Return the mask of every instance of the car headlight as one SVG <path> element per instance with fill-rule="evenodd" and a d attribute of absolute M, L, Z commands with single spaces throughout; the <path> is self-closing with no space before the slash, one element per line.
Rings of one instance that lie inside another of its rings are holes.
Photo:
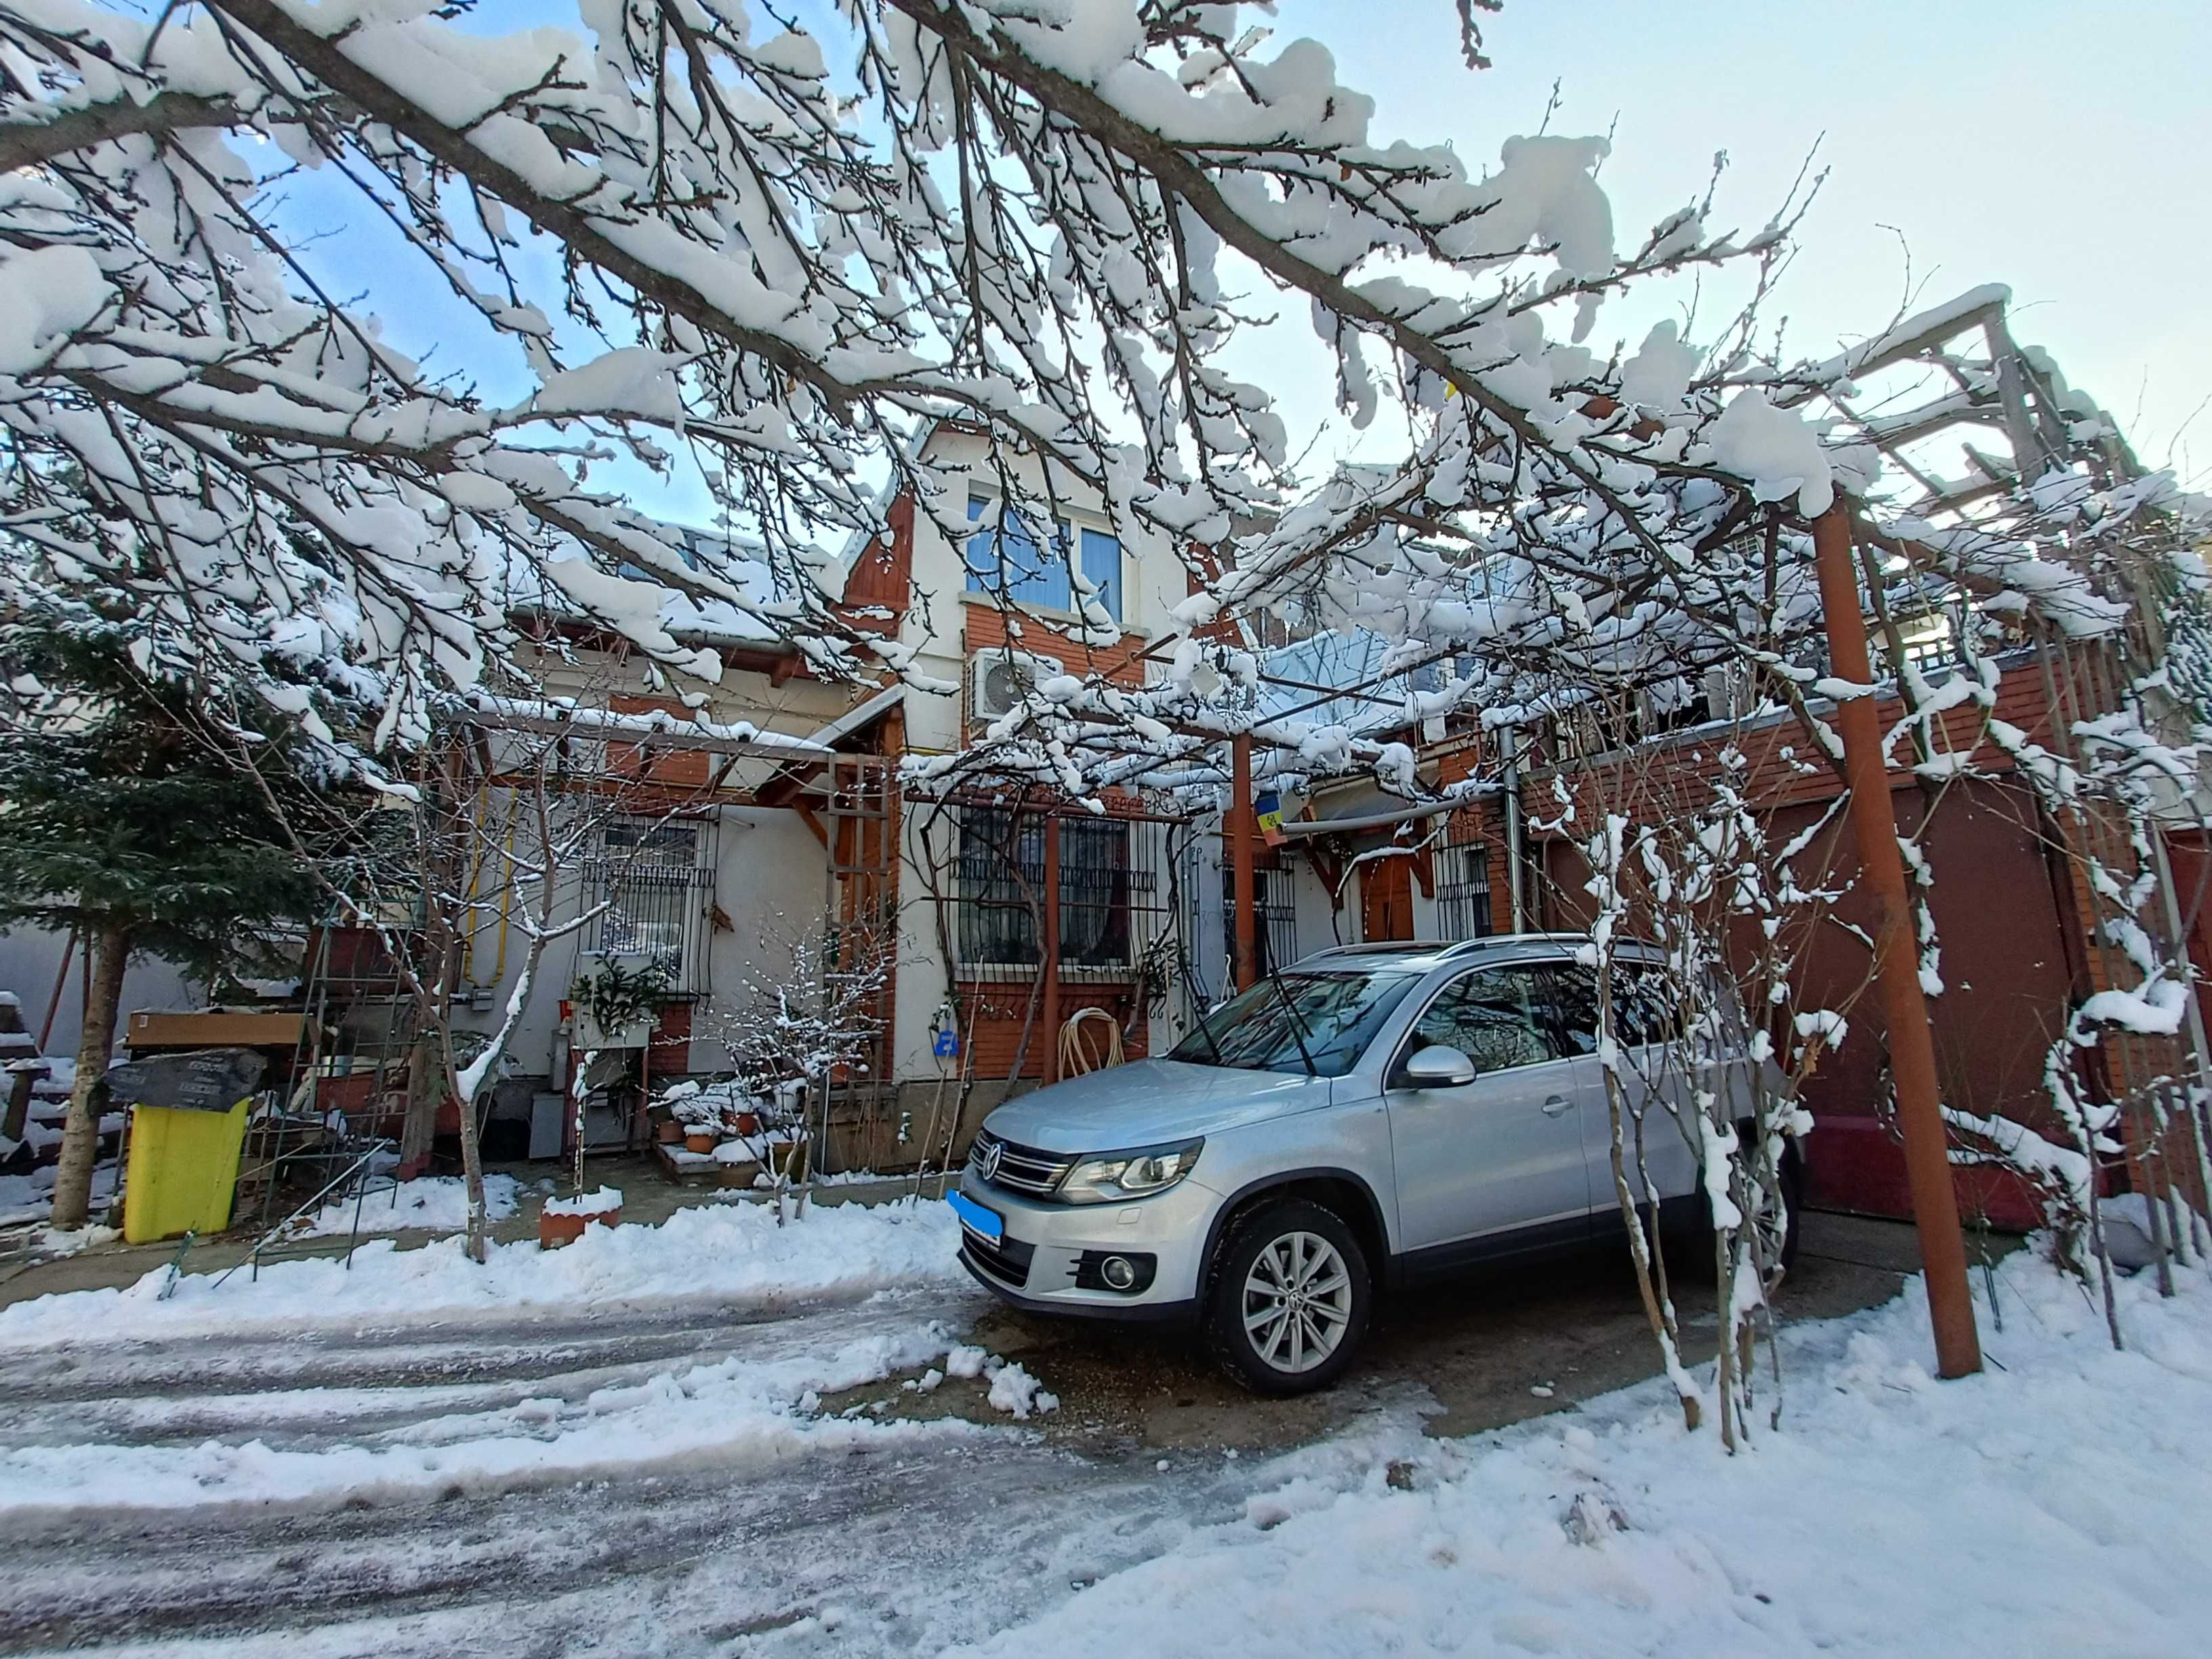
<path fill-rule="evenodd" d="M 1083 1160 L 1066 1176 L 1056 1196 L 1072 1204 L 1106 1203 L 1149 1196 L 1170 1188 L 1187 1176 L 1200 1155 L 1205 1141 L 1201 1139 L 1121 1152 Z"/>

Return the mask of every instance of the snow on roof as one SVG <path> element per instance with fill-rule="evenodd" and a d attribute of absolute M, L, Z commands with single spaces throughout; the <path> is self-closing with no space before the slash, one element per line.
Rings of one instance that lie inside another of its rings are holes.
<path fill-rule="evenodd" d="M 746 721 L 719 723 L 697 714 L 687 720 L 663 709 L 623 713 L 580 705 L 563 698 L 522 699 L 478 693 L 467 699 L 467 709 L 495 723 L 501 720 L 557 721 L 581 733 L 621 736 L 664 733 L 790 749 L 797 755 L 827 752 L 826 745 L 814 740 L 763 729 Z"/>
<path fill-rule="evenodd" d="M 1383 635 L 1368 629 L 1328 629 L 1262 653 L 1261 672 L 1275 679 L 1304 682 L 1303 686 L 1261 682 L 1257 713 L 1261 723 L 1290 716 L 1315 726 L 1340 726 L 1357 731 L 1389 730 L 1406 725 L 1411 718 L 1404 702 L 1413 690 L 1433 690 L 1439 675 L 1432 665 L 1382 677 L 1391 647 Z M 1340 690 L 1346 695 L 1317 704 L 1315 686 Z"/>
<path fill-rule="evenodd" d="M 872 694 L 840 715 L 810 734 L 805 741 L 824 749 L 834 748 L 839 739 L 864 728 L 894 708 L 904 703 L 908 688 L 903 683 L 895 683 Z"/>

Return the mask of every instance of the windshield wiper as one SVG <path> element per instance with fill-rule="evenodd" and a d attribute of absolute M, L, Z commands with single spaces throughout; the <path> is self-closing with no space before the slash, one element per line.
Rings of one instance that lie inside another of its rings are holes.
<path fill-rule="evenodd" d="M 1307 1044 L 1304 1022 L 1272 964 L 1267 976 L 1291 1018 L 1292 1034 L 1310 1077 L 1318 1078 L 1319 1071 Z"/>
<path fill-rule="evenodd" d="M 1215 1065 L 1225 1068 L 1232 1068 L 1224 1057 L 1222 1049 L 1208 1023 L 1206 1012 L 1198 999 L 1194 996 L 1191 1004 L 1200 1032 L 1205 1036 L 1208 1047 L 1212 1050 Z"/>

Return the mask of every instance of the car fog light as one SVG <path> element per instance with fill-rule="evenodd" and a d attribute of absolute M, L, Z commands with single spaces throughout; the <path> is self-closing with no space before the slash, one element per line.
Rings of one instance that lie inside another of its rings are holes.
<path fill-rule="evenodd" d="M 1101 1265 L 1101 1274 L 1108 1285 L 1117 1291 L 1127 1291 L 1134 1285 L 1138 1273 L 1133 1264 L 1125 1258 L 1116 1255 L 1108 1257 Z"/>

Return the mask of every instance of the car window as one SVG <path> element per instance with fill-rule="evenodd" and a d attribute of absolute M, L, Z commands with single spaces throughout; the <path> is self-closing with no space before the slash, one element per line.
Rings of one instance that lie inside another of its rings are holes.
<path fill-rule="evenodd" d="M 1428 1045 L 1444 1045 L 1467 1054 L 1480 1074 L 1544 1062 L 1559 1057 L 1540 1012 L 1542 988 L 1540 969 L 1508 967 L 1473 972 L 1447 984 L 1415 1023 L 1405 1049 L 1408 1055 Z"/>
<path fill-rule="evenodd" d="M 1334 1078 L 1348 1073 L 1419 976 L 1403 973 L 1282 973 L 1261 980 L 1249 990 L 1207 1014 L 1167 1056 L 1188 1063 L 1304 1073 L 1310 1054 L 1315 1075 Z"/>
<path fill-rule="evenodd" d="M 1613 966 L 1613 1016 L 1619 1041 L 1625 1048 L 1665 1041 L 1679 1033 L 1679 1022 L 1671 986 L 1662 967 L 1623 960 Z M 1584 1055 L 1596 1052 L 1598 1013 L 1595 969 L 1582 963 L 1562 963 L 1549 969 L 1551 1004 L 1561 1038 L 1570 1052 Z"/>

